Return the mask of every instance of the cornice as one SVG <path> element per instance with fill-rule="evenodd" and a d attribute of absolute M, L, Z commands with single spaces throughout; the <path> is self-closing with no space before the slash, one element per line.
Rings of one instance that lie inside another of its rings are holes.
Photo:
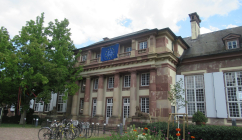
<path fill-rule="evenodd" d="M 100 63 L 92 64 L 87 65 L 83 66 L 83 72 L 90 72 L 95 70 L 99 70 L 109 68 L 113 68 L 117 67 L 117 68 L 121 66 L 126 66 L 134 64 L 139 64 L 154 61 L 163 61 L 167 60 L 174 64 L 175 66 L 178 62 L 178 58 L 175 55 L 170 52 L 165 52 L 167 53 L 161 53 L 159 54 L 155 53 L 142 56 L 129 58 L 126 59 L 110 60 L 109 61 Z"/>
<path fill-rule="evenodd" d="M 217 54 L 202 56 L 197 57 L 185 58 L 182 60 L 181 65 L 184 64 L 200 63 L 206 62 L 209 61 L 213 61 L 226 60 L 235 58 L 240 57 L 241 59 L 242 53 L 240 52 L 233 52 L 231 53 Z"/>

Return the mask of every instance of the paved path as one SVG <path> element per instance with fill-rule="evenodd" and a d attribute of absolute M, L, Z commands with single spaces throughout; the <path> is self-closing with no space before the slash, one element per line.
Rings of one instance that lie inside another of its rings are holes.
<path fill-rule="evenodd" d="M 21 128 L 17 127 L 19 128 L 11 127 L 0 127 L 0 140 L 38 140 L 38 134 L 39 128 Z M 103 135 L 100 130 L 100 132 L 99 136 L 101 137 L 105 136 L 109 136 L 110 132 L 106 132 L 106 135 Z M 96 137 L 94 136 L 93 136 L 91 137 Z"/>
<path fill-rule="evenodd" d="M 6 127 L 0 127 L 0 140 L 38 140 L 38 134 L 39 128 L 22 128 Z"/>

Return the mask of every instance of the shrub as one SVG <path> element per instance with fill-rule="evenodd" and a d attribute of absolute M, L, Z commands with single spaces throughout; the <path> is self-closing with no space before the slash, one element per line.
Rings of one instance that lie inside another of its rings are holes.
<path fill-rule="evenodd" d="M 204 126 L 189 124 L 191 125 L 186 125 L 185 132 L 185 137 L 186 139 L 191 136 L 195 136 L 196 139 L 201 140 L 199 139 L 206 140 L 240 140 L 242 135 L 242 127 L 226 126 L 207 125 L 202 125 Z M 166 136 L 167 132 L 167 122 L 158 122 L 154 123 L 151 123 L 146 126 L 148 128 L 152 131 L 157 129 L 158 130 L 164 130 L 162 131 Z M 169 134 L 173 136 L 175 136 L 176 133 L 177 123 L 174 124 L 174 126 L 172 126 L 172 122 L 169 126 Z M 183 126 L 184 125 L 180 124 L 181 134 L 180 138 L 183 138 Z M 188 132 L 190 132 L 190 135 L 188 135 Z M 150 133 L 153 135 L 154 135 L 154 133 Z"/>
<path fill-rule="evenodd" d="M 192 118 L 192 122 L 207 122 L 208 121 L 208 117 L 207 119 L 204 114 L 202 112 L 198 111 L 194 113 Z"/>

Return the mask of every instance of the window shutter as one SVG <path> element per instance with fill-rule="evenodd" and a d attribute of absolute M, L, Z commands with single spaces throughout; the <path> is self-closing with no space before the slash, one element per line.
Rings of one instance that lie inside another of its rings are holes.
<path fill-rule="evenodd" d="M 33 109 L 34 109 L 34 100 L 32 100 L 34 99 L 30 100 L 30 108 Z"/>
<path fill-rule="evenodd" d="M 53 93 L 51 93 L 50 108 L 49 110 L 51 110 L 49 111 L 53 110 Z"/>
<path fill-rule="evenodd" d="M 215 98 L 214 87 L 214 83 L 213 74 L 211 73 L 205 73 L 204 76 L 205 93 L 206 109 L 207 118 L 208 117 L 216 117 L 216 113 Z"/>
<path fill-rule="evenodd" d="M 184 75 L 176 75 L 176 82 L 179 82 L 181 78 L 182 80 L 183 85 L 181 85 L 182 89 L 184 90 L 185 89 L 184 86 Z M 182 107 L 182 109 L 181 107 L 177 113 L 186 113 L 186 107 Z M 185 98 L 185 94 L 181 96 L 183 97 L 184 98 Z"/>
<path fill-rule="evenodd" d="M 56 107 L 57 98 L 57 93 L 54 93 L 53 95 L 53 99 L 52 106 L 55 107 Z M 52 109 L 53 109 L 53 108 L 52 107 Z M 57 109 L 58 108 L 56 108 L 56 109 Z"/>
<path fill-rule="evenodd" d="M 215 102 L 216 104 L 217 118 L 227 118 L 227 112 L 226 103 L 226 99 L 224 83 L 223 73 L 221 72 L 216 72 L 214 73 L 213 74 L 214 82 L 215 96 L 216 102 Z"/>

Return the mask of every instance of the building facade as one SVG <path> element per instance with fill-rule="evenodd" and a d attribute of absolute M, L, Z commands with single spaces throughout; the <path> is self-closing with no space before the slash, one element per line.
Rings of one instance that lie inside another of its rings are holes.
<path fill-rule="evenodd" d="M 212 124 L 231 125 L 231 119 L 236 118 L 238 123 L 242 123 L 242 94 L 242 54 L 241 41 L 242 27 L 237 27 L 205 34 L 200 34 L 200 19 L 197 13 L 189 14 L 191 25 L 191 37 L 183 38 L 174 34 L 169 28 L 161 29 L 146 29 L 110 39 L 106 37 L 101 41 L 80 49 L 74 50 L 81 53 L 78 65 L 82 65 L 84 70 L 80 74 L 84 80 L 76 82 L 80 87 L 79 91 L 73 96 L 68 98 L 64 112 L 72 118 L 77 119 L 93 121 L 103 123 L 109 123 L 114 124 L 123 123 L 135 115 L 136 107 L 139 106 L 142 112 L 149 113 L 152 118 L 167 121 L 170 112 L 176 112 L 176 107 L 168 99 L 168 92 L 171 86 L 181 79 L 184 83 L 183 87 L 185 91 L 185 98 L 188 103 L 184 108 L 180 109 L 178 113 L 187 113 L 190 121 L 193 113 L 199 110 L 205 114 L 209 119 L 208 123 Z M 117 57 L 107 61 L 100 61 L 103 56 L 102 49 L 113 45 L 118 43 L 118 48 Z"/>

